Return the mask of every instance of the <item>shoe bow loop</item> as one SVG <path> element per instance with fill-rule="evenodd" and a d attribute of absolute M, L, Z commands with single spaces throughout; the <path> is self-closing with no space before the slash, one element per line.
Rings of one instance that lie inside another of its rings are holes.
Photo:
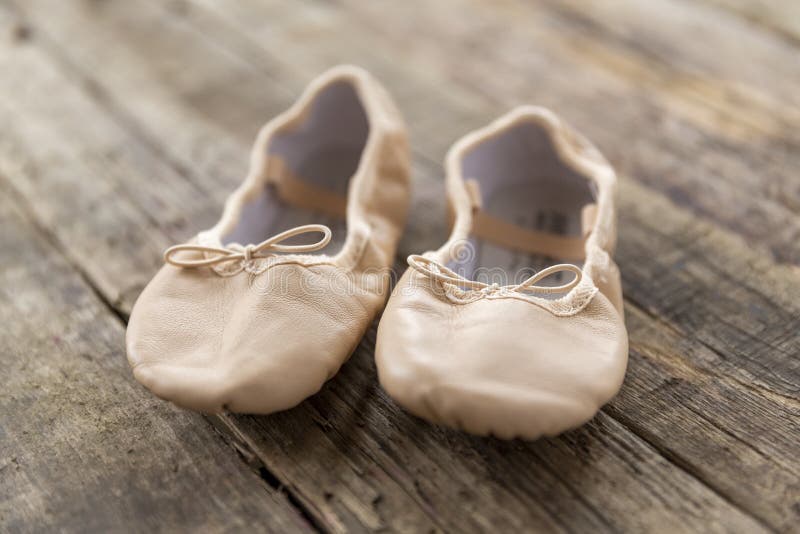
<path fill-rule="evenodd" d="M 408 264 L 418 272 L 440 283 L 455 286 L 460 289 L 466 288 L 478 291 L 484 294 L 518 292 L 533 292 L 541 294 L 552 294 L 569 292 L 580 283 L 583 277 L 583 271 L 575 265 L 569 264 L 558 264 L 543 269 L 519 284 L 502 286 L 496 283 L 489 284 L 475 280 L 467 279 L 436 261 L 421 255 L 410 255 L 407 260 Z M 575 275 L 573 279 L 565 284 L 557 286 L 547 286 L 535 285 L 540 281 L 559 272 L 571 272 Z"/>
<path fill-rule="evenodd" d="M 327 226 L 319 224 L 311 224 L 296 227 L 277 234 L 256 245 L 250 244 L 243 246 L 237 244 L 229 245 L 229 247 L 218 247 L 208 246 L 191 243 L 175 245 L 167 249 L 164 253 L 165 262 L 178 267 L 189 268 L 209 267 L 229 262 L 242 261 L 243 265 L 248 264 L 254 259 L 260 259 L 269 257 L 274 252 L 302 253 L 315 251 L 325 247 L 331 240 L 332 232 Z M 292 237 L 308 233 L 320 233 L 323 237 L 316 242 L 309 244 L 287 245 L 281 243 Z M 192 260 L 176 259 L 175 254 L 184 251 L 201 252 L 205 254 L 204 259 Z"/>

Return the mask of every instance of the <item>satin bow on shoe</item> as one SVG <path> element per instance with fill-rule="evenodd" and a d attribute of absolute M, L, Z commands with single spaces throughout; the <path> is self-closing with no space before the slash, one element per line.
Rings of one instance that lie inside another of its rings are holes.
<path fill-rule="evenodd" d="M 410 255 L 407 260 L 408 264 L 418 272 L 430 278 L 443 284 L 449 284 L 460 289 L 467 288 L 478 291 L 485 294 L 515 292 L 533 292 L 543 294 L 551 294 L 568 292 L 579 284 L 583 277 L 583 271 L 575 265 L 569 264 L 558 264 L 543 269 L 519 284 L 502 286 L 496 283 L 490 284 L 474 280 L 467 279 L 441 264 L 433 260 L 420 255 Z M 572 272 L 575 276 L 570 282 L 557 286 L 545 286 L 535 285 L 541 280 L 559 272 Z"/>
<path fill-rule="evenodd" d="M 177 267 L 188 268 L 209 267 L 229 262 L 240 261 L 247 265 L 251 260 L 270 257 L 272 252 L 313 252 L 326 246 L 331 241 L 332 233 L 328 226 L 317 224 L 310 224 L 287 230 L 276 235 L 256 245 L 237 246 L 229 248 L 222 248 L 190 243 L 176 245 L 167 249 L 164 254 L 164 261 Z M 280 244 L 287 239 L 305 233 L 320 233 L 324 235 L 319 241 L 310 244 L 288 245 Z M 183 251 L 201 252 L 207 255 L 204 259 L 194 260 L 186 260 L 175 258 L 175 254 Z"/>

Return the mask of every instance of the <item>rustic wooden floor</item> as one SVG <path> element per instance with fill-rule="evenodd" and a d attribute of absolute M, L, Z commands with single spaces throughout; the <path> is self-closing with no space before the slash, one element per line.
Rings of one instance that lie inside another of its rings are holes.
<path fill-rule="evenodd" d="M 0 5 L 0 509 L 0 531 L 172 531 L 178 529 L 300 531 L 723 531 L 727 532 L 798 531 L 800 520 L 800 4 L 791 0 L 750 3 L 745 0 L 543 1 L 529 4 L 446 0 L 423 2 L 131 1 L 1 0 Z M 391 89 L 412 130 L 415 190 L 413 214 L 398 257 L 438 245 L 445 235 L 441 160 L 453 140 L 522 102 L 551 106 L 597 143 L 621 173 L 619 250 L 631 351 L 628 377 L 620 395 L 589 424 L 562 437 L 529 443 L 475 438 L 431 426 L 399 410 L 377 386 L 373 361 L 374 327 L 341 373 L 319 394 L 292 411 L 269 417 L 237 416 L 203 417 L 160 402 L 133 381 L 125 359 L 123 341 L 126 317 L 139 292 L 161 263 L 162 250 L 215 223 L 224 198 L 242 179 L 251 142 L 259 125 L 291 102 L 311 77 L 340 61 L 365 65 Z"/>

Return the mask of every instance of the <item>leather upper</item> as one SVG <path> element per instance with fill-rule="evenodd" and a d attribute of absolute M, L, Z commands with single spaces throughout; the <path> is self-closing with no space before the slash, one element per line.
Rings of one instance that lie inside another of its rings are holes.
<path fill-rule="evenodd" d="M 289 408 L 318 391 L 351 354 L 371 322 L 384 305 L 396 246 L 404 225 L 409 201 L 409 164 L 405 128 L 397 110 L 382 87 L 364 70 L 348 66 L 331 69 L 313 82 L 293 107 L 263 127 L 253 149 L 250 171 L 243 185 L 230 196 L 219 224 L 192 240 L 199 250 L 181 250 L 167 259 L 182 266 L 226 255 L 233 256 L 213 265 L 198 267 L 165 265 L 142 292 L 132 311 L 126 335 L 128 358 L 136 378 L 154 393 L 181 406 L 205 412 L 232 411 L 254 413 L 268 413 Z M 225 237 L 238 226 L 264 189 L 272 186 L 292 209 L 316 208 L 332 194 L 287 173 L 274 170 L 284 164 L 270 152 L 273 142 L 281 132 L 302 130 L 319 95 L 336 83 L 352 86 L 369 121 L 369 134 L 355 174 L 350 178 L 346 200 L 327 204 L 346 207 L 347 236 L 337 254 L 279 254 L 266 247 L 264 252 L 253 256 L 254 245 L 225 244 Z"/>
<path fill-rule="evenodd" d="M 449 151 L 447 163 L 447 193 L 455 223 L 449 240 L 441 249 L 424 254 L 433 267 L 433 275 L 420 268 L 408 268 L 393 292 L 379 326 L 375 358 L 381 383 L 391 397 L 414 414 L 432 421 L 481 435 L 492 434 L 503 438 L 551 436 L 588 421 L 620 388 L 627 364 L 628 340 L 624 324 L 619 272 L 611 257 L 616 237 L 614 206 L 615 175 L 598 151 L 551 113 L 540 108 L 524 107 L 465 137 Z M 526 121 L 535 124 L 546 132 L 561 160 L 577 170 L 595 185 L 596 204 L 585 242 L 585 258 L 578 277 L 562 296 L 547 298 L 548 288 L 477 284 L 467 280 L 450 282 L 444 264 L 467 253 L 465 246 L 474 227 L 478 207 L 462 175 L 462 161 L 467 152 Z"/>

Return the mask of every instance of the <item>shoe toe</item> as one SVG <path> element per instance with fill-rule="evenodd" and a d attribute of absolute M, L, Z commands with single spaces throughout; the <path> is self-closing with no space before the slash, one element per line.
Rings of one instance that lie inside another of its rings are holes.
<path fill-rule="evenodd" d="M 400 297 L 386 309 L 379 331 L 376 358 L 380 383 L 400 405 L 422 418 L 480 435 L 494 435 L 502 438 L 552 436 L 588 421 L 620 388 L 627 361 L 627 337 L 623 322 L 606 298 L 599 294 L 581 314 L 574 317 L 557 317 L 545 310 L 520 299 L 487 299 L 463 305 L 455 305 L 443 299 Z"/>
<path fill-rule="evenodd" d="M 204 412 L 230 411 L 265 414 L 290 408 L 317 392 L 338 369 L 354 349 L 376 310 L 378 298 L 358 301 L 346 295 L 339 298 L 318 299 L 334 274 L 323 275 L 295 265 L 274 267 L 276 276 L 261 276 L 258 285 L 250 283 L 246 276 L 226 278 L 210 275 L 202 278 L 194 272 L 181 271 L 169 266 L 162 269 L 139 297 L 130 317 L 127 333 L 127 354 L 136 379 L 155 394 L 182 407 Z"/>
<path fill-rule="evenodd" d="M 225 380 L 221 377 L 218 369 L 212 368 L 202 368 L 165 364 L 138 364 L 133 371 L 135 378 L 158 397 L 172 402 L 179 406 L 201 412 L 208 413 L 218 413 L 226 408 L 226 397 L 224 388 Z"/>

